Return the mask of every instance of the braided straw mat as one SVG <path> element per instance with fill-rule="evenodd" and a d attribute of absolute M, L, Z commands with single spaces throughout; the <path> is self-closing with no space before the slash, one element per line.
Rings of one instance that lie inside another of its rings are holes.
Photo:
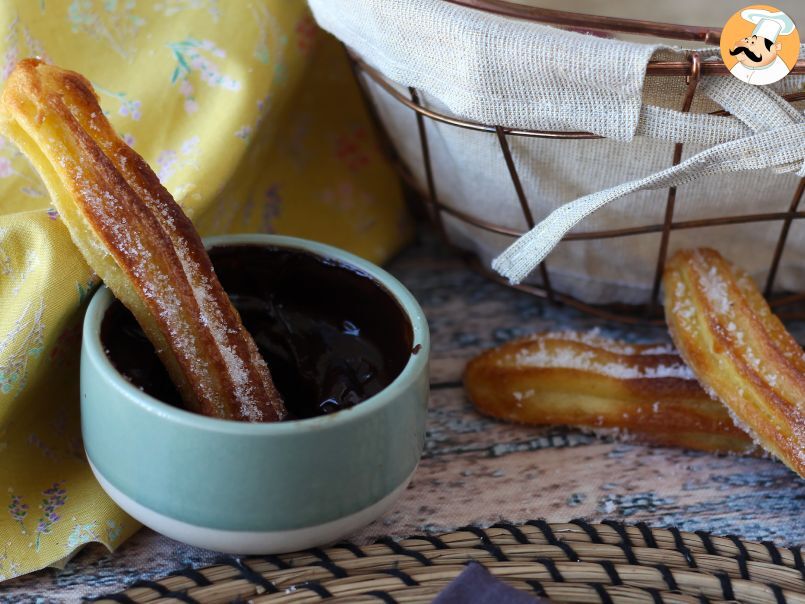
<path fill-rule="evenodd" d="M 548 523 L 539 519 L 518 526 L 501 522 L 488 528 L 467 527 L 439 536 L 416 536 L 400 541 L 382 539 L 366 547 L 344 542 L 329 548 L 282 555 L 240 558 L 224 557 L 219 564 L 198 570 L 184 569 L 157 581 L 140 581 L 124 592 L 95 598 L 96 602 L 143 603 L 191 603 L 212 604 L 232 602 L 274 603 L 341 602 L 429 602 L 472 561 L 477 561 L 498 578 L 519 589 L 550 598 L 552 602 L 569 602 L 629 604 L 656 603 L 679 604 L 737 602 L 757 604 L 805 603 L 805 566 L 800 546 L 785 549 L 768 542 L 745 542 L 734 536 L 716 537 L 702 531 L 687 533 L 674 528 L 660 529 L 641 524 L 627 526 L 610 520 L 596 525 L 578 519 L 567 523 Z"/>

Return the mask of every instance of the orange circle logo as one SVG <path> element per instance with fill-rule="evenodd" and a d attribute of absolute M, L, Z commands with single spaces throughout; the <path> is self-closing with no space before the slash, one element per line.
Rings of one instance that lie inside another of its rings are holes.
<path fill-rule="evenodd" d="M 723 61 L 732 74 L 739 79 L 754 85 L 766 85 L 782 79 L 793 69 L 798 57 L 800 46 L 800 39 L 796 26 L 787 14 L 769 5 L 751 5 L 733 14 L 723 28 L 720 40 L 720 48 Z"/>

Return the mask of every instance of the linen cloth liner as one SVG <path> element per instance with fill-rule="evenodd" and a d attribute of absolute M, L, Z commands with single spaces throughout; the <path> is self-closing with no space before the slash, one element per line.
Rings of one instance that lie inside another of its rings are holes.
<path fill-rule="evenodd" d="M 209 1 L 148 3 L 52 0 L 45 2 L 17 0 L 0 4 L 0 67 L 5 78 L 19 58 L 35 55 L 87 75 L 99 93 L 102 107 L 115 127 L 151 165 L 205 235 L 229 232 L 278 232 L 326 241 L 380 262 L 396 251 L 408 236 L 410 227 L 394 175 L 380 157 L 357 89 L 339 43 L 316 28 L 303 0 L 270 0 L 226 4 Z M 62 561 L 87 542 L 98 541 L 113 550 L 139 527 L 103 493 L 89 469 L 80 440 L 78 384 L 81 324 L 86 303 L 97 282 L 54 210 L 37 175 L 13 146 L 0 140 L 0 581 Z M 332 96 L 340 103 L 321 103 Z"/>
<path fill-rule="evenodd" d="M 595 37 L 477 11 L 434 0 L 370 0 L 357 4 L 342 0 L 310 0 L 315 18 L 325 27 L 393 81 L 402 94 L 408 95 L 407 86 L 416 86 L 425 107 L 462 118 L 514 128 L 592 131 L 607 138 L 596 140 L 560 140 L 508 137 L 513 158 L 534 217 L 538 222 L 566 203 L 663 171 L 670 166 L 675 142 L 684 142 L 683 160 L 711 147 L 750 136 L 757 129 L 740 118 L 706 115 L 722 106 L 705 93 L 709 86 L 703 81 L 695 94 L 690 115 L 679 111 L 685 86 L 683 77 L 644 76 L 648 59 L 685 60 L 680 49 Z M 425 119 L 439 202 L 485 220 L 524 231 L 526 224 L 495 135 L 470 131 Z M 561 242 L 547 259 L 554 287 L 591 303 L 645 303 L 652 284 L 661 235 L 651 233 L 619 239 Z M 728 215 L 786 211 L 799 179 L 793 173 L 778 174 L 762 161 L 750 171 L 709 175 L 678 187 L 675 220 L 694 220 Z M 780 231 L 779 221 L 673 231 L 669 250 L 699 245 L 705 240 L 759 279 L 764 278 Z M 577 232 L 663 223 L 667 190 L 644 188 L 587 216 Z M 372 97 L 400 155 L 423 190 L 427 188 L 414 114 L 367 79 Z M 454 242 L 475 252 L 487 265 L 513 243 L 510 237 L 484 231 L 443 214 L 445 228 Z M 801 289 L 805 270 L 797 260 L 805 251 L 805 229 L 795 220 L 776 280 L 777 289 Z M 801 89 L 804 77 L 789 76 L 764 90 L 786 93 Z M 704 61 L 718 56 L 717 47 L 698 50 Z M 732 76 L 705 78 L 724 83 L 735 93 Z M 769 94 L 767 102 L 778 109 L 784 102 Z M 535 263 L 526 260 L 518 279 Z M 532 254 L 532 247 L 524 246 L 523 258 Z"/>
<path fill-rule="evenodd" d="M 711 78 L 703 78 L 701 85 L 705 93 L 758 133 L 753 135 L 719 144 L 693 156 L 680 163 L 648 177 L 580 198 L 557 209 L 503 252 L 492 264 L 493 268 L 514 283 L 520 283 L 548 254 L 567 232 L 589 215 L 609 203 L 631 193 L 646 189 L 655 189 L 684 184 L 703 176 L 721 173 L 770 168 L 779 173 L 797 171 L 797 176 L 805 176 L 805 120 L 802 115 L 773 91 L 750 85 L 733 78 Z"/>
<path fill-rule="evenodd" d="M 468 9 L 438 0 L 371 0 L 356 3 L 349 0 L 310 0 L 310 6 L 319 25 L 334 34 L 392 80 L 424 91 L 438 99 L 453 113 L 484 123 L 527 129 L 582 130 L 623 141 L 631 140 L 637 127 L 642 98 L 641 93 L 646 64 L 659 45 L 638 44 L 566 32 L 543 25 L 512 19 Z"/>

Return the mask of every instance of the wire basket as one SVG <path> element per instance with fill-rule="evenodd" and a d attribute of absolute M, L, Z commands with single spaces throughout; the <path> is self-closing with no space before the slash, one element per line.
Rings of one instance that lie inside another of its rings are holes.
<path fill-rule="evenodd" d="M 398 86 L 347 48 L 352 66 L 386 151 L 402 180 L 416 192 L 415 196 L 446 242 L 460 250 L 472 268 L 501 283 L 507 283 L 473 253 L 457 245 L 444 225 L 445 216 L 478 229 L 515 240 L 537 223 L 512 156 L 511 139 L 525 137 L 557 140 L 557 146 L 561 141 L 603 138 L 591 132 L 577 132 L 517 129 L 467 120 L 425 107 L 418 89 L 408 88 L 404 95 Z M 805 293 L 773 293 L 778 270 L 792 223 L 805 217 L 805 212 L 799 209 L 805 186 L 805 178 L 801 178 L 793 191 L 779 193 L 790 199 L 787 211 L 773 211 L 686 220 L 675 219 L 677 187 L 668 188 L 663 221 L 634 226 L 570 233 L 564 237 L 563 242 L 599 240 L 655 233 L 659 235 L 653 278 L 647 300 L 638 304 L 591 304 L 552 286 L 550 258 L 538 266 L 540 282 L 511 286 L 533 295 L 580 309 L 605 319 L 636 323 L 663 323 L 660 296 L 661 278 L 673 232 L 715 226 L 773 222 L 779 224 L 779 232 L 765 280 L 764 293 L 780 316 L 790 319 L 805 317 L 798 304 L 805 299 Z M 460 208 L 441 203 L 439 193 L 442 187 L 433 168 L 426 124 L 428 120 L 451 127 L 494 134 L 514 189 L 526 229 L 518 229 L 478 217 Z M 580 14 L 526 6 L 500 0 L 448 0 L 448 2 L 504 16 L 528 20 L 597 35 L 612 33 L 635 34 L 718 45 L 721 30 L 717 28 L 687 26 Z M 413 176 L 411 168 L 402 160 L 394 141 L 384 126 L 377 107 L 367 86 L 370 81 L 393 100 L 414 113 L 425 176 L 423 187 Z M 651 60 L 646 75 L 684 79 L 684 95 L 678 102 L 682 112 L 689 112 L 701 77 L 705 75 L 732 77 L 722 61 L 703 61 L 696 51 L 688 51 L 686 61 Z M 672 165 L 680 164 L 683 154 L 683 143 L 676 142 L 669 160 Z M 805 99 L 805 91 L 782 95 L 789 103 Z M 790 73 L 796 75 L 805 74 L 805 61 L 799 60 Z M 730 115 L 724 110 L 711 112 L 711 115 Z M 787 312 L 781 307 L 792 307 Z"/>

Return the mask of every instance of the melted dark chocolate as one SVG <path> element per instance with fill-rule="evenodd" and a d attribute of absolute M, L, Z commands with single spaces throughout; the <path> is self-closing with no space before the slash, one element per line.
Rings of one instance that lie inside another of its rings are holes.
<path fill-rule="evenodd" d="M 353 406 L 379 392 L 400 374 L 412 351 L 412 329 L 403 311 L 387 291 L 369 276 L 350 267 L 300 251 L 253 245 L 214 247 L 210 254 L 216 273 L 265 359 L 293 420 L 330 413 Z M 129 311 L 116 300 L 107 312 L 102 324 L 101 339 L 108 356 L 116 368 L 135 385 L 153 397 L 181 408 L 181 400 L 152 346 Z"/>

